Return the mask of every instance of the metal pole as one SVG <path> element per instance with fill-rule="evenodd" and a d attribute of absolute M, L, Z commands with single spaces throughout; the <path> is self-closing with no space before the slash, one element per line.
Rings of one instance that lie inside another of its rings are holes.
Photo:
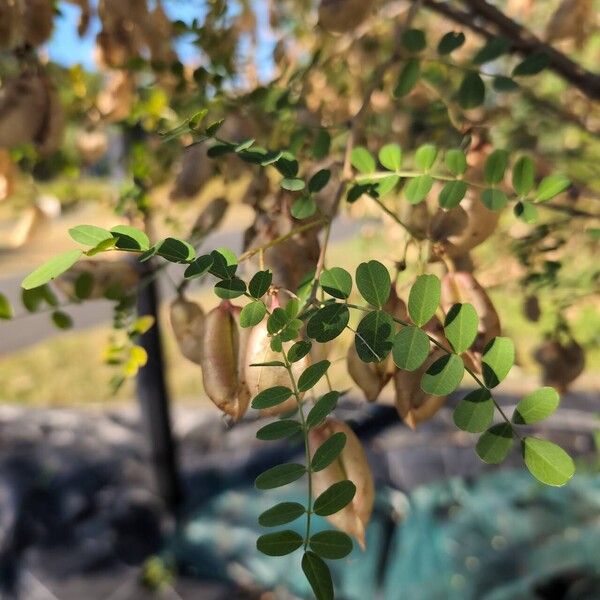
<path fill-rule="evenodd" d="M 137 301 L 138 315 L 152 315 L 155 320 L 154 326 L 141 336 L 140 345 L 147 351 L 148 363 L 139 370 L 137 377 L 137 393 L 143 422 L 148 441 L 151 464 L 153 468 L 156 488 L 169 510 L 176 514 L 182 500 L 182 490 L 177 465 L 177 449 L 172 433 L 169 405 L 169 397 L 165 377 L 165 366 L 160 331 L 160 321 L 158 313 L 159 295 L 156 279 L 152 278 L 148 284 L 141 286 Z M 152 268 L 149 261 L 140 265 L 143 277 L 151 273 Z"/>

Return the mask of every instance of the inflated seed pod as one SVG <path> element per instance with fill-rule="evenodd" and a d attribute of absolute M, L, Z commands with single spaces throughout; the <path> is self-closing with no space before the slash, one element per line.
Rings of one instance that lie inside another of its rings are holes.
<path fill-rule="evenodd" d="M 340 432 L 346 434 L 346 443 L 338 458 L 325 468 L 312 474 L 312 491 L 315 499 L 333 484 L 346 479 L 354 483 L 356 487 L 356 492 L 352 502 L 338 512 L 327 517 L 330 523 L 342 531 L 356 538 L 361 548 L 365 550 L 365 532 L 372 513 L 374 502 L 374 484 L 372 472 L 362 445 L 356 435 L 346 423 L 333 419 L 328 419 L 321 425 L 309 431 L 309 442 L 311 454 L 311 458 L 319 447 L 333 434 Z"/>
<path fill-rule="evenodd" d="M 533 355 L 535 359 L 542 367 L 542 378 L 544 385 L 548 385 L 556 388 L 561 393 L 566 393 L 570 384 L 582 373 L 585 366 L 585 354 L 583 348 L 573 339 L 563 342 L 557 339 L 547 339 L 541 345 L 536 348 Z"/>
<path fill-rule="evenodd" d="M 363 392 L 367 401 L 372 402 L 376 400 L 383 389 L 393 376 L 396 370 L 391 353 L 381 362 L 363 362 L 357 352 L 354 340 L 347 351 L 347 367 L 348 373 L 355 383 Z M 406 305 L 403 300 L 398 297 L 394 288 L 392 288 L 390 296 L 383 309 L 386 313 L 403 321 L 407 321 L 409 317 Z"/>
<path fill-rule="evenodd" d="M 501 327 L 499 317 L 491 300 L 487 293 L 471 273 L 465 272 L 446 273 L 442 280 L 441 304 L 443 311 L 448 312 L 454 303 L 469 303 L 473 305 L 479 318 L 478 331 L 476 339 L 471 348 L 476 353 L 481 354 L 489 342 L 495 337 L 501 335 Z"/>
<path fill-rule="evenodd" d="M 319 23 L 325 30 L 336 33 L 342 33 L 350 31 L 354 29 L 363 21 L 364 21 L 371 11 L 373 6 L 373 0 L 321 0 L 319 7 Z"/>
<path fill-rule="evenodd" d="M 273 351 L 270 346 L 270 338 L 268 334 L 266 320 L 251 328 L 249 336 L 245 361 L 245 378 L 252 398 L 262 391 L 271 387 L 280 386 L 291 388 L 291 382 L 287 370 L 281 367 L 261 366 L 256 368 L 250 365 L 282 359 L 281 353 Z M 274 407 L 262 410 L 261 413 L 266 416 L 277 415 L 293 410 L 297 407 L 296 397 L 292 396 L 284 402 Z M 292 365 L 292 372 L 296 380 L 311 363 L 310 353 Z M 288 351 L 293 342 L 284 344 L 284 350 Z"/>
<path fill-rule="evenodd" d="M 430 238 L 442 248 L 444 254 L 450 257 L 463 255 L 481 244 L 490 237 L 497 227 L 501 211 L 491 211 L 477 198 L 471 195 L 465 198 L 458 207 L 448 210 L 439 209 L 432 218 L 430 224 Z"/>
<path fill-rule="evenodd" d="M 170 321 L 180 350 L 183 355 L 191 361 L 197 364 L 201 364 L 202 340 L 205 314 L 200 305 L 182 297 L 179 297 L 171 303 L 170 310 Z"/>
<path fill-rule="evenodd" d="M 250 399 L 250 394 L 246 385 L 241 367 L 241 356 L 245 354 L 244 347 L 246 343 L 245 336 L 241 331 L 238 323 L 239 317 L 239 307 L 235 307 L 229 301 L 225 300 L 207 314 L 204 323 L 202 342 L 201 363 L 205 391 L 218 408 L 237 421 L 246 413 Z"/>
<path fill-rule="evenodd" d="M 100 259 L 96 260 L 83 260 L 79 261 L 54 281 L 60 291 L 70 298 L 76 298 L 76 285 L 80 278 L 89 277 L 91 286 L 86 296 L 87 299 L 98 299 L 103 297 L 107 294 L 127 296 L 132 294 L 139 282 L 139 273 L 132 264 L 121 260 L 113 260 Z"/>
<path fill-rule="evenodd" d="M 108 147 L 108 138 L 106 132 L 100 129 L 82 129 L 75 135 L 75 142 L 76 148 L 86 164 L 93 164 L 97 162 L 106 154 Z"/>
<path fill-rule="evenodd" d="M 429 367 L 437 360 L 447 354 L 442 349 L 434 348 L 420 368 L 414 371 L 398 370 L 394 376 L 395 394 L 395 404 L 400 417 L 411 429 L 415 429 L 418 423 L 428 420 L 442 407 L 446 400 L 446 396 L 436 396 L 425 393 L 421 388 L 421 379 Z"/>

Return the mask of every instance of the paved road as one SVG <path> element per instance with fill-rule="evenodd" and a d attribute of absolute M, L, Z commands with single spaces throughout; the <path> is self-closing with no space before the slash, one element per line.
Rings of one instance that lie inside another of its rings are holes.
<path fill-rule="evenodd" d="M 26 314 L 12 321 L 0 321 L 0 356 L 5 353 L 12 352 L 36 343 L 48 337 L 59 333 L 50 321 L 48 313 L 31 315 Z M 69 314 L 73 317 L 75 329 L 83 329 L 110 321 L 112 313 L 112 304 L 107 301 L 93 301 L 69 308 Z M 23 278 L 28 273 L 24 272 L 0 280 L 0 292 L 8 297 L 18 315 L 22 315 L 23 309 L 20 300 L 20 284 Z M 230 230 L 216 233 L 208 238 L 204 246 L 205 248 L 228 247 L 237 253 L 241 252 L 241 232 L 236 230 Z M 362 222 L 343 218 L 339 218 L 332 230 L 332 241 L 339 241 L 357 234 L 362 226 Z M 173 295 L 173 288 L 162 279 L 161 291 L 165 299 Z M 168 271 L 178 275 L 181 271 L 181 265 L 170 265 Z"/>

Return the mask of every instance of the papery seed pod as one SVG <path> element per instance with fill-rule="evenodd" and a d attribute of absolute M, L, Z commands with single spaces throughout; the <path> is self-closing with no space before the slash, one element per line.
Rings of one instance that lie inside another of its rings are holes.
<path fill-rule="evenodd" d="M 358 355 L 354 342 L 348 347 L 347 358 L 347 369 L 348 373 L 354 382 L 363 392 L 368 402 L 374 402 L 393 375 L 390 367 L 390 356 L 380 363 L 366 363 Z M 392 361 L 391 367 L 393 367 Z"/>
<path fill-rule="evenodd" d="M 36 139 L 43 127 L 47 108 L 47 90 L 41 77 L 30 74 L 22 74 L 18 77 L 5 79 L 0 90 L 0 148 L 13 148 L 19 145 L 32 142 Z"/>
<path fill-rule="evenodd" d="M 523 306 L 523 313 L 529 321 L 538 322 L 541 316 L 541 310 L 539 302 L 539 299 L 537 295 L 529 295 L 524 299 Z"/>
<path fill-rule="evenodd" d="M 55 152 L 59 147 L 62 141 L 64 128 L 64 114 L 57 89 L 54 85 L 47 77 L 43 77 L 46 95 L 46 110 L 41 128 L 34 139 L 38 151 L 42 154 L 49 154 Z"/>
<path fill-rule="evenodd" d="M 499 317 L 491 300 L 487 293 L 471 273 L 463 272 L 447 273 L 442 280 L 441 306 L 446 314 L 454 303 L 468 303 L 472 304 L 479 318 L 478 332 L 476 339 L 471 348 L 475 352 L 481 354 L 490 341 L 501 334 L 501 327 Z"/>
<path fill-rule="evenodd" d="M 444 254 L 450 257 L 463 255 L 481 244 L 490 237 L 497 227 L 501 211 L 491 211 L 476 197 L 470 195 L 463 199 L 459 206 L 447 211 L 440 209 L 433 215 L 430 224 L 429 237 L 440 247 Z"/>
<path fill-rule="evenodd" d="M 10 2 L 6 0 L 0 0 L 0 50 L 9 50 L 19 45 L 21 41 L 22 31 L 22 24 L 19 9 L 16 3 Z"/>
<path fill-rule="evenodd" d="M 133 75 L 128 71 L 114 71 L 109 74 L 105 85 L 98 95 L 96 101 L 96 105 L 99 111 L 105 120 L 109 122 L 117 122 L 125 119 L 130 115 L 135 97 L 135 81 Z"/>
<path fill-rule="evenodd" d="M 319 23 L 325 30 L 336 33 L 342 33 L 350 31 L 354 29 L 363 22 L 372 10 L 373 4 L 373 0 L 321 0 L 319 7 Z"/>
<path fill-rule="evenodd" d="M 114 260 L 100 259 L 96 260 L 80 260 L 66 272 L 56 279 L 55 283 L 59 290 L 69 298 L 76 299 L 76 284 L 80 277 L 91 276 L 91 288 L 87 296 L 88 299 L 98 299 L 107 296 L 127 296 L 132 294 L 139 283 L 140 277 L 138 272 L 133 265 L 122 260 Z"/>
<path fill-rule="evenodd" d="M 396 370 L 391 353 L 382 362 L 364 362 L 358 354 L 355 343 L 353 341 L 347 351 L 347 367 L 348 373 L 355 383 L 363 392 L 367 401 L 372 402 L 376 400 L 383 389 L 393 376 Z M 394 288 L 392 288 L 389 299 L 383 307 L 384 312 L 403 321 L 409 321 L 408 313 L 406 305 L 403 300 L 398 297 Z"/>
<path fill-rule="evenodd" d="M 244 355 L 246 340 L 238 324 L 239 316 L 239 307 L 234 307 L 230 302 L 225 300 L 207 314 L 204 323 L 204 332 L 202 340 L 201 365 L 205 392 L 217 407 L 237 421 L 246 413 L 250 399 L 250 393 L 244 380 L 240 357 Z"/>
<path fill-rule="evenodd" d="M 536 348 L 533 355 L 535 359 L 542 367 L 542 380 L 544 384 L 554 387 L 562 394 L 567 392 L 569 385 L 583 372 L 585 365 L 585 354 L 583 349 L 576 341 L 572 339 L 565 343 L 557 339 L 547 339 L 541 345 Z"/>
<path fill-rule="evenodd" d="M 225 216 L 229 204 L 225 198 L 219 197 L 212 200 L 201 212 L 197 218 L 193 226 L 190 234 L 192 238 L 203 237 L 217 229 Z"/>
<path fill-rule="evenodd" d="M 207 148 L 206 144 L 194 144 L 184 150 L 182 157 L 180 169 L 175 178 L 175 182 L 169 194 L 170 199 L 175 201 L 185 199 L 192 198 L 201 191 L 203 187 L 212 176 L 214 171 L 214 162 L 207 155 Z"/>
<path fill-rule="evenodd" d="M 202 350 L 202 342 L 204 322 L 205 316 L 201 306 L 195 302 L 190 301 L 182 297 L 179 297 L 171 303 L 170 310 L 170 321 L 180 350 L 183 355 L 191 361 L 197 364 L 201 364 Z"/>
<path fill-rule="evenodd" d="M 33 47 L 39 46 L 49 39 L 53 29 L 54 9 L 54 3 L 50 0 L 26 0 L 23 4 L 22 23 L 24 39 L 23 41 Z"/>
<path fill-rule="evenodd" d="M 108 138 L 105 130 L 95 129 L 84 129 L 77 132 L 75 139 L 75 145 L 84 162 L 89 165 L 94 164 L 100 160 L 106 153 L 108 149 Z"/>
<path fill-rule="evenodd" d="M 15 169 L 8 151 L 0 149 L 0 202 L 7 199 L 12 194 L 14 190 Z"/>
<path fill-rule="evenodd" d="M 418 423 L 428 420 L 442 407 L 446 400 L 446 396 L 437 396 L 426 394 L 421 388 L 421 379 L 429 367 L 437 360 L 447 354 L 439 348 L 434 348 L 420 368 L 411 372 L 399 369 L 394 376 L 395 394 L 395 405 L 400 416 L 410 429 L 415 429 Z"/>
<path fill-rule="evenodd" d="M 312 491 L 315 499 L 333 484 L 346 479 L 354 483 L 356 487 L 356 492 L 352 501 L 342 510 L 326 517 L 335 527 L 356 538 L 361 548 L 365 550 L 365 532 L 372 513 L 374 502 L 374 484 L 372 472 L 362 445 L 360 441 L 350 427 L 343 422 L 333 419 L 328 419 L 320 426 L 309 431 L 309 443 L 312 457 L 316 451 L 331 435 L 340 432 L 346 434 L 346 443 L 339 457 L 325 468 L 312 474 Z"/>
<path fill-rule="evenodd" d="M 281 353 L 273 351 L 270 346 L 270 339 L 265 320 L 252 328 L 249 337 L 245 362 L 245 378 L 252 398 L 260 392 L 275 386 L 283 386 L 291 388 L 291 382 L 287 370 L 281 367 L 254 367 L 249 365 L 277 360 L 281 360 Z M 274 407 L 262 410 L 261 413 L 266 416 L 282 414 L 297 408 L 296 398 L 292 396 L 284 402 Z M 308 353 L 306 356 L 292 365 L 292 373 L 297 381 L 302 372 L 311 364 L 311 357 Z M 286 343 L 283 348 L 285 352 L 291 347 L 291 343 Z"/>

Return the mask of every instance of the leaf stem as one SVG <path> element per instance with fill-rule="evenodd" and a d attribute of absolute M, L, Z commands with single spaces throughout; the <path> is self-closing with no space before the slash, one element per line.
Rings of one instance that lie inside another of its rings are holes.
<path fill-rule="evenodd" d="M 283 360 L 292 385 L 292 391 L 297 403 L 303 434 L 305 450 L 306 466 L 306 470 L 308 477 L 308 487 L 306 511 L 307 516 L 306 521 L 306 529 L 304 543 L 304 550 L 307 551 L 310 538 L 310 532 L 312 509 L 312 473 L 310 449 L 310 444 L 308 434 L 308 429 L 303 410 L 303 405 L 291 365 L 284 349 L 282 349 Z"/>

